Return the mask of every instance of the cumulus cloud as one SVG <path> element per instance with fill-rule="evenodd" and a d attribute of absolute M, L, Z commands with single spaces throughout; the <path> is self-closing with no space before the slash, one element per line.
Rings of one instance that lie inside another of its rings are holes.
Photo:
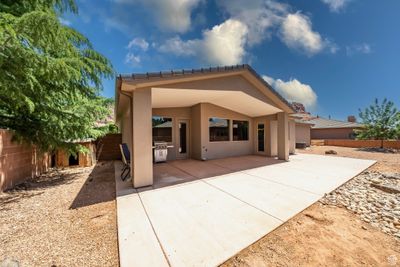
<path fill-rule="evenodd" d="M 194 8 L 196 8 L 202 0 L 114 0 L 116 3 L 130 6 L 132 8 L 137 8 L 139 5 L 144 8 L 152 15 L 152 19 L 156 21 L 159 28 L 163 30 L 176 32 L 183 33 L 189 30 L 191 25 L 191 14 Z"/>
<path fill-rule="evenodd" d="M 147 51 L 149 44 L 144 38 L 139 38 L 139 37 L 131 40 L 128 44 L 127 48 L 129 49 L 136 48 L 134 47 L 139 48 L 144 51 Z"/>
<path fill-rule="evenodd" d="M 316 94 L 310 85 L 302 83 L 296 79 L 291 79 L 288 81 L 284 81 L 280 79 L 275 79 L 264 74 L 263 79 L 266 81 L 286 99 L 289 101 L 293 102 L 293 101 L 302 103 L 306 108 L 311 109 L 316 106 L 317 100 L 317 96 Z"/>
<path fill-rule="evenodd" d="M 308 17 L 298 12 L 293 14 L 288 14 L 284 20 L 281 27 L 281 39 L 289 48 L 296 49 L 303 51 L 310 55 L 318 53 L 322 51 L 326 45 L 325 41 L 323 39 L 319 33 L 312 30 L 312 23 Z"/>
<path fill-rule="evenodd" d="M 230 17 L 240 21 L 247 26 L 248 30 L 246 38 L 248 46 L 256 45 L 276 32 L 278 33 L 278 37 L 290 48 L 311 55 L 319 53 L 325 50 L 331 53 L 336 53 L 339 47 L 332 41 L 322 37 L 319 33 L 312 29 L 312 23 L 309 17 L 299 12 L 293 12 L 291 7 L 287 4 L 278 2 L 274 0 L 255 0 L 251 1 L 243 0 L 218 0 L 219 5 Z"/>
<path fill-rule="evenodd" d="M 219 0 L 218 3 L 221 8 L 226 12 L 229 17 L 240 21 L 248 27 L 248 34 L 247 39 L 249 46 L 254 45 L 259 43 L 265 39 L 271 37 L 271 30 L 275 27 L 280 24 L 283 18 L 289 11 L 289 5 L 270 0 L 255 0 L 251 1 L 245 0 Z"/>
<path fill-rule="evenodd" d="M 322 0 L 322 2 L 328 5 L 331 11 L 336 12 L 338 12 L 344 9 L 347 4 L 353 0 Z"/>
<path fill-rule="evenodd" d="M 372 49 L 371 45 L 370 45 L 366 43 L 361 43 L 363 44 L 359 44 L 350 46 L 346 46 L 346 54 L 349 56 L 351 56 L 355 54 L 368 54 L 372 53 Z"/>
<path fill-rule="evenodd" d="M 229 19 L 222 23 L 204 31 L 201 39 L 193 39 L 184 41 L 179 37 L 175 37 L 168 40 L 158 48 L 160 52 L 168 53 L 172 53 L 178 56 L 195 56 L 209 64 L 222 65 L 231 65 L 241 63 L 245 54 L 245 47 L 248 29 L 245 24 L 237 20 Z"/>

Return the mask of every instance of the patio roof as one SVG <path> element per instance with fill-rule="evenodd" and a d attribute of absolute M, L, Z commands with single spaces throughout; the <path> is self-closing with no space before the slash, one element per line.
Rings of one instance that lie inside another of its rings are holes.
<path fill-rule="evenodd" d="M 168 85 L 183 82 L 217 78 L 237 75 L 241 75 L 253 84 L 279 104 L 279 108 L 273 109 L 271 105 L 266 104 L 262 104 L 254 100 L 246 99 L 246 95 L 244 92 L 241 96 L 238 92 L 216 91 L 214 89 L 211 96 L 210 89 L 206 95 L 198 91 L 195 97 L 192 90 L 188 93 L 193 101 L 197 101 L 199 97 L 202 97 L 202 102 L 209 102 L 220 106 L 220 102 L 216 103 L 212 101 L 216 97 L 220 98 L 222 94 L 226 98 L 233 98 L 228 104 L 223 107 L 232 109 L 237 108 L 231 104 L 237 99 L 242 103 L 248 100 L 249 104 L 249 110 L 245 111 L 248 115 L 257 116 L 268 114 L 272 114 L 283 110 L 289 113 L 293 113 L 294 111 L 290 103 L 285 99 L 275 90 L 248 64 L 232 66 L 215 67 L 175 71 L 177 70 L 155 72 L 139 73 L 127 75 L 118 75 L 116 82 L 116 88 L 117 92 L 126 91 L 133 91 L 140 88 L 153 88 L 153 93 L 163 94 L 163 92 L 157 89 L 168 90 L 173 89 L 164 88 Z M 171 107 L 175 104 L 175 108 L 184 104 L 172 102 L 166 105 Z M 155 103 L 153 107 L 161 107 L 164 103 Z M 116 102 L 118 103 L 120 94 L 116 94 Z M 164 92 L 164 96 L 173 92 L 172 91 Z M 263 107 L 268 112 L 262 112 Z M 180 100 L 175 97 L 175 102 Z M 181 90 L 180 94 L 186 93 Z M 258 109 L 255 113 L 251 111 Z M 162 102 L 163 98 L 158 98 Z M 184 99 L 186 102 L 191 100 Z M 207 99 L 203 99 L 205 95 Z"/>

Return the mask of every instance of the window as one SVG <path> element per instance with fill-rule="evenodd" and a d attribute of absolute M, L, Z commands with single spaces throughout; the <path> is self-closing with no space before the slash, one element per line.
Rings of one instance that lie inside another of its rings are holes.
<path fill-rule="evenodd" d="M 236 141 L 243 141 L 248 140 L 249 122 L 247 121 L 241 121 L 233 120 L 233 140 Z"/>
<path fill-rule="evenodd" d="M 153 129 L 152 127 L 153 138 L 153 142 L 156 141 L 172 142 L 172 120 L 171 118 L 167 118 L 155 116 L 152 119 L 152 123 Z"/>
<path fill-rule="evenodd" d="M 210 118 L 209 121 L 209 138 L 210 142 L 217 141 L 229 141 L 229 121 L 228 119 L 214 118 Z"/>

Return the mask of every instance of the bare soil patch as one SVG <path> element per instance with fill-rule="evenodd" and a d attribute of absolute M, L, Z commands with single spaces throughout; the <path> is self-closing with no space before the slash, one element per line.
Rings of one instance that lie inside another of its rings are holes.
<path fill-rule="evenodd" d="M 361 221 L 345 209 L 316 203 L 281 226 L 271 233 L 247 248 L 221 266 L 362 266 L 395 266 L 395 260 L 399 265 L 400 257 L 400 242 Z"/>
<path fill-rule="evenodd" d="M 17 260 L 21 266 L 118 266 L 117 230 L 116 223 L 115 193 L 114 167 L 113 162 L 100 162 L 95 167 L 85 168 L 69 168 L 64 170 L 54 171 L 20 185 L 17 189 L 0 194 L 0 262 L 6 259 Z"/>
<path fill-rule="evenodd" d="M 366 214 L 351 209 L 353 202 L 349 201 L 349 205 L 342 205 L 338 207 L 334 205 L 326 205 L 326 201 L 322 201 L 313 205 L 252 245 L 248 247 L 227 261 L 221 266 L 400 266 L 400 240 L 391 234 L 385 234 L 379 226 L 375 227 L 368 223 L 364 216 Z M 325 155 L 325 151 L 332 150 L 337 152 L 336 156 L 378 160 L 376 164 L 367 170 L 376 173 L 387 172 L 400 174 L 400 153 L 382 152 L 371 150 L 364 151 L 359 149 L 353 148 L 326 146 L 316 146 L 306 150 L 299 150 L 300 153 L 308 153 Z M 346 184 L 338 189 L 345 190 Z M 400 198 L 396 195 L 390 198 Z M 360 196 L 355 196 L 357 201 Z M 383 210 L 386 205 L 382 205 Z"/>
<path fill-rule="evenodd" d="M 374 171 L 387 172 L 391 172 L 400 173 L 400 152 L 393 150 L 388 150 L 385 152 L 380 152 L 379 149 L 348 148 L 348 147 L 322 146 L 313 146 L 306 149 L 296 150 L 300 153 L 316 154 L 325 155 L 325 151 L 332 150 L 336 151 L 338 155 L 332 155 L 334 156 L 347 157 L 363 159 L 368 159 L 375 160 L 378 162 L 368 170 Z"/>

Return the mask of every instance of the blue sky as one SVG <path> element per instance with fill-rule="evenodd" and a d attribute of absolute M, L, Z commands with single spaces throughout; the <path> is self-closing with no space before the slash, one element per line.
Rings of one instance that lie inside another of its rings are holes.
<path fill-rule="evenodd" d="M 400 105 L 400 17 L 397 13 L 400 9 L 400 0 L 303 0 L 289 1 L 267 0 L 98 0 L 78 0 L 79 15 L 64 14 L 62 22 L 73 27 L 88 37 L 96 49 L 110 59 L 117 73 L 135 73 L 175 69 L 191 68 L 248 63 L 288 100 L 302 102 L 314 115 L 329 116 L 339 119 L 344 119 L 350 114 L 358 115 L 358 108 L 364 108 L 377 97 L 381 99 L 385 97 Z M 114 95 L 114 80 L 104 80 L 104 95 L 110 97 Z"/>

